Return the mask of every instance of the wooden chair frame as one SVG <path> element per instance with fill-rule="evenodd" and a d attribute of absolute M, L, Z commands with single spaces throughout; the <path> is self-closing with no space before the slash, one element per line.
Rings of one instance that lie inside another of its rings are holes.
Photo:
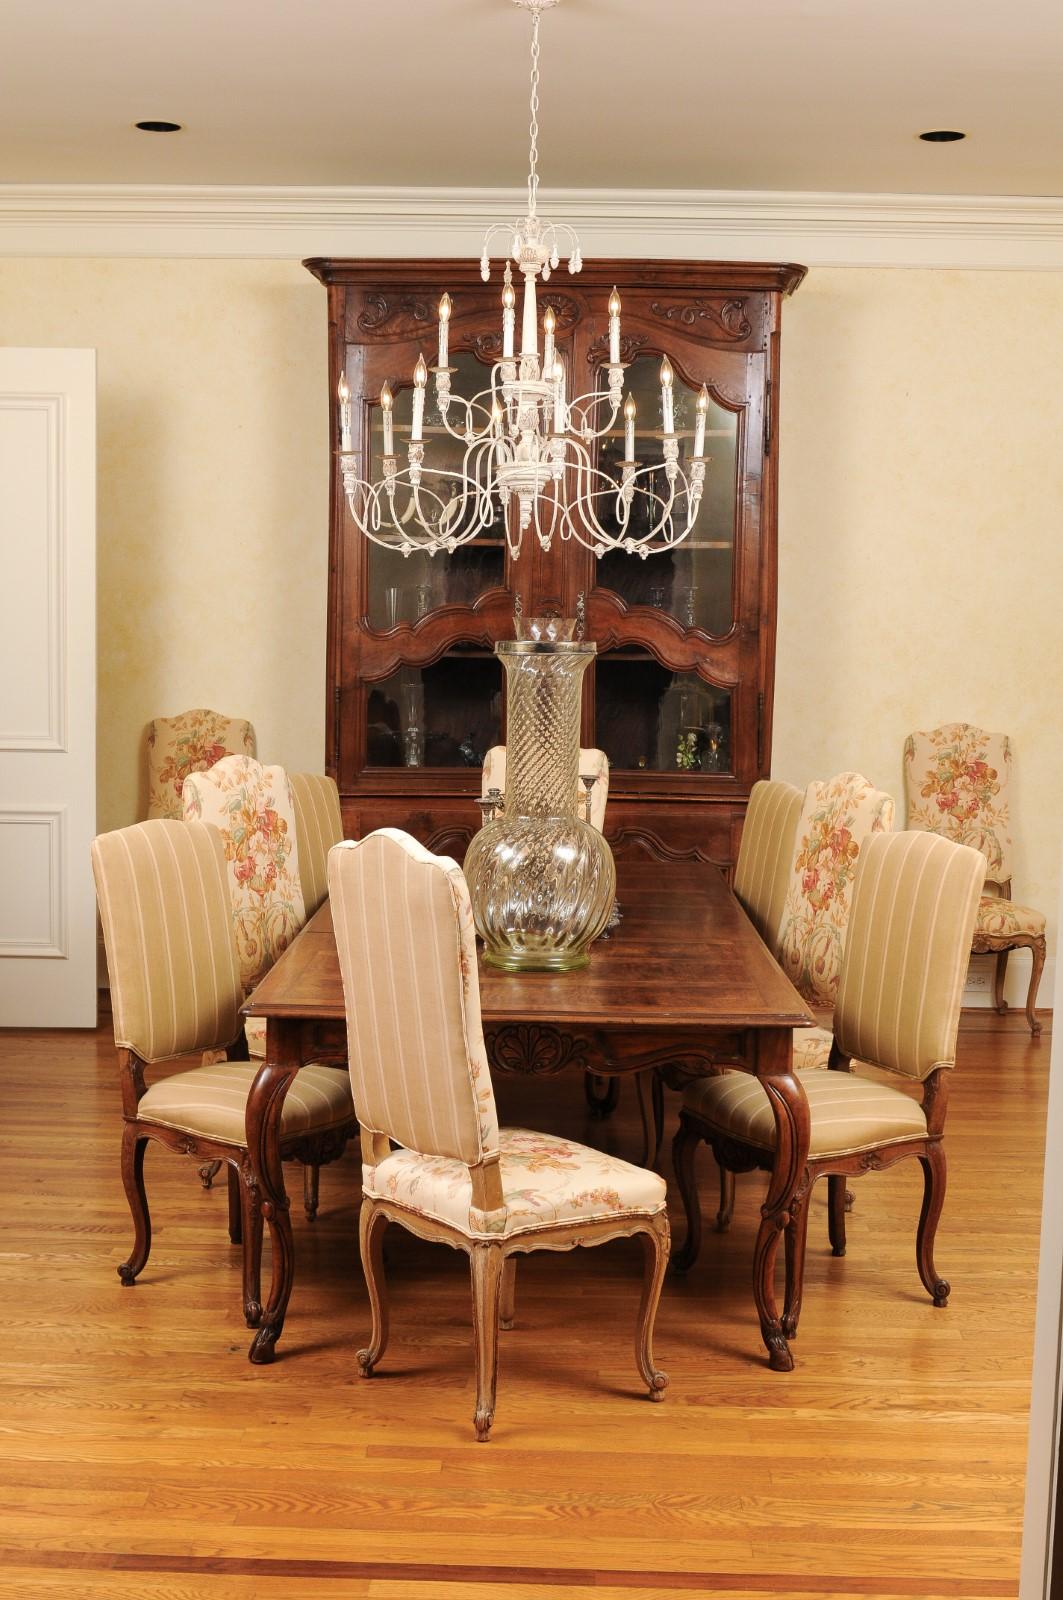
<path fill-rule="evenodd" d="M 819 1178 L 828 1177 L 828 1232 L 833 1255 L 844 1256 L 846 1249 L 846 1179 L 889 1168 L 907 1157 L 919 1159 L 923 1170 L 924 1192 L 916 1239 L 916 1260 L 921 1282 L 937 1308 L 947 1305 L 952 1286 L 938 1275 L 934 1260 L 934 1244 L 946 1190 L 946 1158 L 943 1140 L 950 1068 L 936 1068 L 923 1082 L 922 1104 L 927 1124 L 926 1135 L 871 1146 L 849 1154 L 808 1159 L 795 1189 L 785 1230 L 785 1297 L 782 1326 L 787 1341 L 796 1337 L 801 1307 L 810 1190 Z M 695 1172 L 696 1151 L 700 1142 L 710 1143 L 719 1167 L 727 1173 L 773 1169 L 774 1151 L 736 1141 L 688 1109 L 683 1109 L 673 1145 L 674 1167 L 687 1221 L 687 1238 L 672 1260 L 679 1271 L 686 1271 L 698 1256 L 701 1239 L 701 1211 Z M 851 1071 L 850 1060 L 833 1045 L 828 1070 Z"/>
<path fill-rule="evenodd" d="M 1032 967 L 1025 1008 L 1025 1012 L 1032 1037 L 1038 1037 L 1042 1031 L 1042 1024 L 1037 1015 L 1036 1008 L 1037 995 L 1046 959 L 1046 935 L 993 935 L 976 932 L 971 948 L 972 954 L 991 953 L 995 955 L 994 985 L 994 1006 L 999 1015 L 1004 1015 L 1010 1010 L 1004 994 L 1008 957 L 1012 949 L 1029 948 L 1032 954 Z M 1000 890 L 999 899 L 1011 901 L 1011 879 L 994 885 Z"/>
<path fill-rule="evenodd" d="M 369 1345 L 356 1353 L 361 1376 L 369 1378 L 385 1352 L 390 1331 L 382 1245 L 383 1232 L 390 1221 L 398 1224 L 419 1237 L 464 1251 L 470 1260 L 476 1375 L 475 1427 L 477 1442 L 487 1442 L 493 1421 L 497 1386 L 498 1330 L 514 1328 L 516 1255 L 541 1250 L 566 1251 L 582 1245 L 593 1246 L 618 1238 L 639 1235 L 645 1252 L 643 1284 L 635 1338 L 636 1364 L 652 1401 L 662 1400 L 668 1376 L 654 1366 L 652 1346 L 653 1327 L 669 1256 L 669 1222 L 665 1211 L 589 1221 L 574 1219 L 546 1228 L 529 1230 L 495 1240 L 471 1237 L 460 1229 L 387 1200 L 362 1196 L 359 1231 L 360 1251 L 370 1302 L 372 1322 Z M 498 1154 L 468 1168 L 472 1184 L 472 1206 L 483 1211 L 500 1211 L 504 1205 Z M 361 1128 L 361 1145 L 363 1165 L 376 1168 L 392 1151 L 387 1136 Z"/>

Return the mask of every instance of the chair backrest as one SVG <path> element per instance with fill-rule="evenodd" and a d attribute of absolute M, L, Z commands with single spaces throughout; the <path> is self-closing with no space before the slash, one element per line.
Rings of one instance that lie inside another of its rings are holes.
<path fill-rule="evenodd" d="M 247 720 L 229 718 L 208 709 L 186 711 L 176 717 L 155 719 L 148 728 L 148 818 L 183 819 L 182 787 L 189 773 L 206 770 L 227 755 L 256 755 L 255 733 Z"/>
<path fill-rule="evenodd" d="M 609 762 L 604 752 L 595 748 L 581 748 L 579 752 L 579 772 L 581 777 L 593 775 L 595 780 L 590 792 L 589 813 L 586 818 L 600 833 L 604 830 L 609 784 Z M 482 797 L 492 788 L 496 788 L 504 794 L 506 785 L 506 745 L 490 747 L 485 756 L 482 772 Z M 584 787 L 581 781 L 578 808 L 580 817 L 584 815 Z"/>
<path fill-rule="evenodd" d="M 894 800 L 856 772 L 844 772 L 825 782 L 813 782 L 807 787 L 798 821 L 794 853 L 779 931 L 779 956 L 784 969 L 809 1005 L 831 1008 L 834 1004 L 841 969 L 855 870 L 863 843 L 874 833 L 891 831 L 894 812 Z"/>
<path fill-rule="evenodd" d="M 220 829 L 228 868 L 231 904 L 243 986 L 249 992 L 289 944 L 306 920 L 301 890 L 294 804 L 287 775 L 281 766 L 263 766 L 249 756 L 230 756 L 219 761 L 208 772 L 189 774 L 183 785 L 184 819 L 210 823 Z"/>
<path fill-rule="evenodd" d="M 797 825 L 803 802 L 802 792 L 795 785 L 775 780 L 762 780 L 753 786 L 746 812 L 734 877 L 735 893 L 766 944 L 774 951 L 778 948 L 779 929 L 793 862 Z"/>
<path fill-rule="evenodd" d="M 329 849 L 344 838 L 338 789 L 334 780 L 326 775 L 298 773 L 288 775 L 294 804 L 300 880 L 306 918 L 312 916 L 327 896 L 327 861 Z"/>
<path fill-rule="evenodd" d="M 1007 791 L 1011 768 L 1011 746 L 1007 735 L 988 732 L 969 723 L 957 722 L 909 735 L 904 748 L 904 765 L 908 829 L 929 831 L 981 851 L 986 859 L 988 879 L 995 884 L 1009 883 L 1012 875 L 1012 845 Z"/>
<path fill-rule="evenodd" d="M 165 1060 L 185 1052 L 228 1047 L 239 1033 L 242 996 L 222 840 L 215 830 L 204 825 L 154 820 L 98 836 L 90 847 L 106 951 L 116 1045 L 134 1052 L 145 1062 Z"/>
<path fill-rule="evenodd" d="M 498 1120 L 481 1024 L 476 950 L 471 904 L 464 877 L 453 859 L 435 856 L 400 830 L 384 829 L 331 849 L 328 867 L 329 890 L 348 1021 L 348 1057 L 355 1105 L 361 1125 L 423 1155 L 449 1157 L 474 1165 L 498 1150 Z"/>
<path fill-rule="evenodd" d="M 834 1015 L 835 1040 L 843 1054 L 916 1080 L 924 1080 L 934 1069 L 953 1067 L 963 987 L 986 863 L 980 852 L 927 833 L 906 832 L 869 839 L 861 851 L 849 924 L 849 933 Z"/>

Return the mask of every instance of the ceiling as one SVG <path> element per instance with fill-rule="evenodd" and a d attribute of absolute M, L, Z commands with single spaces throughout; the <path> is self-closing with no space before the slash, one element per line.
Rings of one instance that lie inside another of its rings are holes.
<path fill-rule="evenodd" d="M 541 172 L 543 188 L 766 190 L 1025 195 L 1063 195 L 1063 7 L 1058 0 L 650 0 L 564 0 L 543 18 Z M 526 169 L 528 17 L 505 0 L 85 0 L 6 0 L 0 59 L 0 183 L 505 186 L 521 183 Z M 963 143 L 930 146 L 915 136 L 929 128 L 957 128 L 970 135 Z M 148 117 L 182 122 L 178 135 L 144 134 L 130 125 Z"/>

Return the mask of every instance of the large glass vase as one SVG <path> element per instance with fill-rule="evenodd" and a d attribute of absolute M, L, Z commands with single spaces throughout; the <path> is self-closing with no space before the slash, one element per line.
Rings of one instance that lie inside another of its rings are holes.
<path fill-rule="evenodd" d="M 601 832 L 579 816 L 579 726 L 582 677 L 597 648 L 594 643 L 562 638 L 527 638 L 500 642 L 495 648 L 507 675 L 507 750 L 505 795 L 501 810 L 472 839 L 464 863 L 477 929 L 484 942 L 484 960 L 509 971 L 564 971 L 587 965 L 590 945 L 606 928 L 615 898 L 615 870 L 611 852 Z"/>

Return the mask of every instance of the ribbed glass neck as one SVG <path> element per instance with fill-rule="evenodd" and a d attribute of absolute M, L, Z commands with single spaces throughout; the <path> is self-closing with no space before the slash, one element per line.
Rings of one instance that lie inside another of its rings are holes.
<path fill-rule="evenodd" d="M 506 641 L 495 647 L 507 673 L 507 746 L 505 816 L 561 816 L 578 814 L 580 705 L 583 673 L 597 651 L 594 643 Z"/>

